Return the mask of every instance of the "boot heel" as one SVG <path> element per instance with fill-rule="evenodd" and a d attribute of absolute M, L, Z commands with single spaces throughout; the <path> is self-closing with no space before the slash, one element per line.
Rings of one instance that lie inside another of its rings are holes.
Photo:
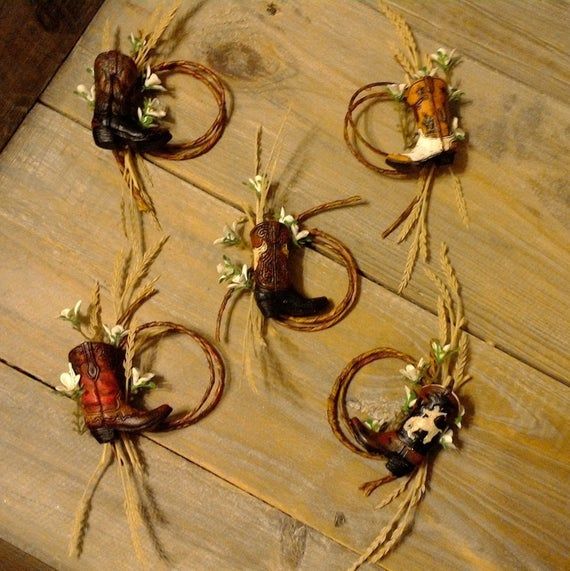
<path fill-rule="evenodd" d="M 443 166 L 453 164 L 455 155 L 455 151 L 446 151 L 434 158 L 434 163 L 439 166 Z"/>
<path fill-rule="evenodd" d="M 111 442 L 115 439 L 115 430 L 111 428 L 105 427 L 99 427 L 101 428 L 90 429 L 91 433 L 100 444 Z"/>

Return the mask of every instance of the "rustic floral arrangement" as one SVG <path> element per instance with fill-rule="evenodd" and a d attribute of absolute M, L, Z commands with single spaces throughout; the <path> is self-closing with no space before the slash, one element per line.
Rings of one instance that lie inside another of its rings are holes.
<path fill-rule="evenodd" d="M 137 35 L 131 33 L 129 37 L 130 55 L 123 54 L 117 45 L 109 49 L 112 44 L 108 26 L 102 43 L 105 50 L 96 57 L 93 69 L 87 69 L 93 75 L 94 85 L 89 88 L 84 85 L 77 86 L 75 93 L 85 100 L 93 109 L 92 130 L 95 143 L 99 147 L 112 150 L 126 186 L 136 202 L 140 211 L 150 213 L 157 223 L 156 211 L 141 174 L 144 167 L 140 159 L 146 155 L 173 160 L 184 160 L 197 157 L 209 151 L 219 140 L 225 128 L 228 118 L 226 106 L 226 90 L 220 78 L 210 69 L 198 63 L 184 60 L 156 62 L 166 31 L 176 15 L 180 1 L 163 14 L 159 6 L 150 18 L 150 34 L 142 31 Z M 217 115 L 207 130 L 196 139 L 170 144 L 172 136 L 164 124 L 169 112 L 158 96 L 167 91 L 162 78 L 173 73 L 182 73 L 197 79 L 207 87 L 214 97 L 218 108 Z"/>
<path fill-rule="evenodd" d="M 367 496 L 382 485 L 400 478 L 405 478 L 376 508 L 384 508 L 397 499 L 402 498 L 395 514 L 351 569 L 356 569 L 368 561 L 375 563 L 393 549 L 413 522 L 415 510 L 425 493 L 429 465 L 438 447 L 454 448 L 453 439 L 454 433 L 461 428 L 464 409 L 456 393 L 470 377 L 466 373 L 468 357 L 468 339 L 462 328 L 466 325 L 458 280 L 447 256 L 447 247 L 442 243 L 440 257 L 442 276 L 437 275 L 430 269 L 425 270 L 439 292 L 437 305 L 439 321 L 439 338 L 430 340 L 428 357 L 417 359 L 393 348 L 381 347 L 357 356 L 346 366 L 337 379 L 329 396 L 328 419 L 333 432 L 342 443 L 352 451 L 366 458 L 387 459 L 386 466 L 390 474 L 364 484 L 360 487 Z M 399 413 L 389 418 L 374 416 L 364 419 L 349 414 L 348 390 L 357 373 L 366 365 L 381 359 L 398 359 L 406 365 L 400 372 L 405 382 L 405 399 Z"/>
<path fill-rule="evenodd" d="M 167 235 L 145 251 L 141 214 L 132 199 L 123 218 L 125 232 L 129 245 L 128 251 L 120 253 L 116 260 L 111 290 L 114 317 L 111 325 L 103 322 L 100 284 L 96 283 L 91 302 L 84 313 L 81 300 L 72 307 L 64 309 L 59 316 L 83 336 L 84 342 L 69 351 L 68 371 L 61 375 L 57 391 L 75 401 L 74 425 L 79 434 L 88 430 L 103 447 L 101 458 L 87 485 L 78 508 L 69 549 L 70 555 L 80 557 L 93 496 L 102 477 L 111 464 L 116 461 L 125 497 L 125 508 L 136 556 L 144 562 L 144 552 L 139 532 L 145 524 L 158 552 L 162 553 L 154 528 L 154 498 L 150 490 L 135 437 L 145 431 L 170 431 L 187 427 L 206 417 L 219 404 L 225 385 L 225 365 L 217 348 L 201 334 L 180 324 L 166 321 L 156 321 L 135 325 L 134 320 L 137 311 L 158 292 L 156 285 L 159 276 L 148 279 L 149 272 L 167 240 Z M 197 405 L 184 414 L 171 417 L 172 408 L 165 404 L 151 410 L 145 410 L 136 406 L 144 392 L 157 388 L 154 373 L 140 370 L 137 364 L 143 352 L 157 343 L 163 335 L 184 334 L 196 342 L 203 351 L 209 370 L 209 378 L 204 394 Z"/>
<path fill-rule="evenodd" d="M 459 126 L 459 104 L 464 93 L 453 84 L 453 73 L 460 60 L 453 49 L 450 53 L 442 47 L 430 55 L 421 56 L 412 32 L 406 21 L 383 0 L 379 0 L 380 9 L 394 26 L 400 40 L 400 47 L 395 49 L 394 57 L 405 73 L 404 83 L 386 81 L 370 83 L 358 89 L 351 97 L 344 123 L 344 138 L 351 152 L 362 164 L 379 174 L 396 177 L 418 177 L 416 196 L 396 220 L 383 232 L 382 237 L 386 238 L 402 225 L 396 242 L 401 243 L 411 236 L 411 243 L 404 272 L 398 288 L 399 294 L 405 289 L 411 279 L 418 256 L 425 262 L 429 256 L 428 207 L 431 190 L 436 174 L 444 167 L 452 178 L 459 212 L 465 227 L 469 223 L 466 205 L 461 183 L 452 168 L 455 155 L 467 135 Z M 374 145 L 363 135 L 358 123 L 370 105 L 382 101 L 394 101 L 399 115 L 399 125 L 406 151 L 401 153 L 389 153 Z"/>
<path fill-rule="evenodd" d="M 213 243 L 223 247 L 241 249 L 251 260 L 249 264 L 238 262 L 224 254 L 218 268 L 218 282 L 227 285 L 227 292 L 221 304 L 216 325 L 216 339 L 220 339 L 223 314 L 232 296 L 252 292 L 244 342 L 244 359 L 251 351 L 256 356 L 267 348 L 265 333 L 267 319 L 271 319 L 289 328 L 307 332 L 323 330 L 336 324 L 348 314 L 356 301 L 358 293 L 358 272 L 356 262 L 347 247 L 336 238 L 316 228 L 309 229 L 300 227 L 309 218 L 329 210 L 361 203 L 360 197 L 356 196 L 323 204 L 305 211 L 296 216 L 286 213 L 284 206 L 279 205 L 273 178 L 281 143 L 280 138 L 284 125 L 284 120 L 265 168 L 261 167 L 261 128 L 257 132 L 255 174 L 245 185 L 255 194 L 255 209 L 243 204 L 244 216 L 224 227 L 223 236 Z M 332 306 L 326 297 L 307 298 L 297 292 L 292 283 L 289 257 L 291 247 L 305 247 L 309 244 L 339 261 L 346 269 L 348 280 L 347 292 L 341 301 Z"/>

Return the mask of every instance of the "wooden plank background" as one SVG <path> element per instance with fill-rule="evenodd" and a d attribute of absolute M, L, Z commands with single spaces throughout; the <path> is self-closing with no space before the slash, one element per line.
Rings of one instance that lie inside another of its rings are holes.
<path fill-rule="evenodd" d="M 171 238 L 156 266 L 162 291 L 141 313 L 141 319 L 171 319 L 211 334 L 222 291 L 214 271 L 221 252 L 210 244 L 248 196 L 241 182 L 252 175 L 255 130 L 262 122 L 269 141 L 290 104 L 292 108 L 277 178 L 288 191 L 288 211 L 299 211 L 324 201 L 360 193 L 368 204 L 318 217 L 318 225 L 348 243 L 363 273 L 361 299 L 352 314 L 335 328 L 316 334 L 301 334 L 271 326 L 271 343 L 282 366 L 268 379 L 258 378 L 258 395 L 241 378 L 241 334 L 247 303 L 237 303 L 224 352 L 231 372 L 231 384 L 218 410 L 191 430 L 141 438 L 156 495 L 170 522 L 159 532 L 170 558 L 167 569 L 344 569 L 368 544 L 391 514 L 373 509 L 388 489 L 367 500 L 356 487 L 386 471 L 382 464 L 356 458 L 336 441 L 326 424 L 326 399 L 337 372 L 357 353 L 385 344 L 421 356 L 437 330 L 434 291 L 420 268 L 402 297 L 395 294 L 407 252 L 379 234 L 412 197 L 414 182 L 387 180 L 367 171 L 353 159 L 342 141 L 342 120 L 348 98 L 356 87 L 375 80 L 397 80 L 401 75 L 387 48 L 395 34 L 373 2 L 209 0 L 183 3 L 183 38 L 171 55 L 202 62 L 219 72 L 232 91 L 233 115 L 221 142 L 204 157 L 183 163 L 157 161 L 149 167 L 159 218 Z M 464 57 L 457 74 L 470 102 L 462 114 L 471 139 L 461 172 L 471 218 L 470 230 L 461 227 L 448 177 L 439 177 L 432 198 L 429 222 L 433 249 L 445 238 L 463 288 L 472 346 L 472 381 L 464 388 L 468 414 L 459 454 L 439 454 L 412 533 L 380 566 L 386 569 L 459 569 L 563 569 L 568 563 L 568 457 L 568 286 L 569 282 L 567 172 L 563 141 L 569 130 L 567 2 L 420 2 L 394 2 L 414 27 L 422 50 L 457 47 Z M 120 22 L 122 38 L 144 26 L 154 2 L 114 0 L 105 3 L 37 104 L 0 155 L 1 228 L 0 343 L 2 405 L 0 534 L 13 558 L 30 556 L 54 568 L 135 568 L 117 481 L 108 475 L 96 498 L 84 556 L 79 563 L 66 559 L 66 538 L 81 491 L 100 454 L 97 443 L 70 430 L 71 404 L 53 395 L 68 350 L 78 342 L 76 334 L 56 319 L 60 309 L 88 296 L 95 278 L 103 281 L 106 304 L 114 254 L 123 246 L 118 224 L 119 180 L 111 155 L 93 146 L 86 107 L 72 92 L 99 51 L 105 21 Z M 198 394 L 206 370 L 198 353 L 179 340 L 162 343 L 155 367 L 170 383 L 147 400 L 182 407 Z M 176 134 L 198 134 L 214 113 L 207 91 L 184 78 L 171 78 Z M 303 261 L 303 284 L 309 294 L 343 295 L 343 268 L 321 255 L 309 251 Z M 368 369 L 354 395 L 399 398 L 398 378 L 387 364 Z M 395 118 L 388 112 L 377 117 L 378 133 L 394 131 Z"/>

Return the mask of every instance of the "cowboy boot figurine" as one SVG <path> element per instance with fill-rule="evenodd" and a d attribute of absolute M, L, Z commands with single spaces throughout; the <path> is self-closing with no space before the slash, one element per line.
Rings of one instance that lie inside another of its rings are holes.
<path fill-rule="evenodd" d="M 442 435 L 447 429 L 452 427 L 459 414 L 460 408 L 459 400 L 450 387 L 445 388 L 441 385 L 431 384 L 423 387 L 418 391 L 415 404 L 397 430 L 384 432 L 371 430 L 356 417 L 350 419 L 356 439 L 368 450 L 379 453 L 388 458 L 386 466 L 392 474 L 377 482 L 384 483 L 405 475 L 409 474 L 424 461 L 429 451 L 436 447 Z"/>
<path fill-rule="evenodd" d="M 125 402 L 123 390 L 124 382 L 123 361 L 123 351 L 108 343 L 96 342 L 84 342 L 69 352 L 69 360 L 76 374 L 80 375 L 79 383 L 82 390 L 80 403 L 86 426 L 99 443 L 111 442 L 116 436 L 116 432 L 138 432 L 152 429 L 161 423 L 173 411 L 169 405 L 162 405 L 150 411 L 137 410 Z"/>
<path fill-rule="evenodd" d="M 95 61 L 94 68 L 95 91 L 94 112 L 92 122 L 93 137 L 97 146 L 107 149 L 119 150 L 128 147 L 137 152 L 145 152 L 165 145 L 171 138 L 171 134 L 167 129 L 159 127 L 143 127 L 137 120 L 137 109 L 142 102 L 141 91 L 142 83 L 134 60 L 128 56 L 116 50 L 112 50 L 98 55 Z"/>
<path fill-rule="evenodd" d="M 306 317 L 318 314 L 327 308 L 329 300 L 325 297 L 307 298 L 295 291 L 291 283 L 288 264 L 289 254 L 290 231 L 287 226 L 277 221 L 268 220 L 254 226 L 250 234 L 253 251 L 253 267 L 254 295 L 258 306 L 265 318 L 280 317 Z"/>
<path fill-rule="evenodd" d="M 439 165 L 452 164 L 457 146 L 452 117 L 449 108 L 448 85 L 442 78 L 425 76 L 408 86 L 404 93 L 404 100 L 407 105 L 412 108 L 418 129 L 418 139 L 413 149 L 406 153 L 390 153 L 386 158 L 386 162 L 396 168 L 403 169 L 414 166 L 420 166 L 429 162 L 434 162 Z"/>

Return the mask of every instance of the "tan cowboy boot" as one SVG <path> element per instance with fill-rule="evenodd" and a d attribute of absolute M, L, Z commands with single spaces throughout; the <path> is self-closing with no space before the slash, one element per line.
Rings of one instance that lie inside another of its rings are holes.
<path fill-rule="evenodd" d="M 141 86 L 141 80 L 135 63 L 132 58 L 116 50 L 98 54 L 94 66 L 95 93 L 94 112 L 92 123 L 92 130 L 94 139 L 97 146 L 107 149 L 122 149 L 129 147 L 138 152 L 144 152 L 164 145 L 170 140 L 171 134 L 167 129 L 156 127 L 144 128 L 137 120 L 137 108 L 142 105 Z"/>
<path fill-rule="evenodd" d="M 253 228 L 250 234 L 254 257 L 253 265 L 254 295 L 259 308 L 265 317 L 291 316 L 295 317 L 312 316 L 322 312 L 328 305 L 327 297 L 305 298 L 294 290 L 291 283 L 288 264 L 289 252 L 290 232 L 286 225 L 276 221 L 264 221 Z"/>
<path fill-rule="evenodd" d="M 386 157 L 386 162 L 396 168 L 404 168 L 424 164 L 431 161 L 441 164 L 452 164 L 457 145 L 452 126 L 453 120 L 449 110 L 448 85 L 443 79 L 437 77 L 425 76 L 411 84 L 404 93 L 404 100 L 413 110 L 418 130 L 418 138 L 414 147 L 410 152 L 390 154 Z"/>
<path fill-rule="evenodd" d="M 80 402 L 86 425 L 98 442 L 103 443 L 112 441 L 116 437 L 115 431 L 136 432 L 152 429 L 165 419 L 173 411 L 169 405 L 162 405 L 150 411 L 137 410 L 126 403 L 123 396 L 124 377 L 122 361 L 124 353 L 112 345 L 106 343 L 84 342 L 69 353 L 69 360 L 76 374 L 80 375 L 80 384 L 82 391 Z"/>

